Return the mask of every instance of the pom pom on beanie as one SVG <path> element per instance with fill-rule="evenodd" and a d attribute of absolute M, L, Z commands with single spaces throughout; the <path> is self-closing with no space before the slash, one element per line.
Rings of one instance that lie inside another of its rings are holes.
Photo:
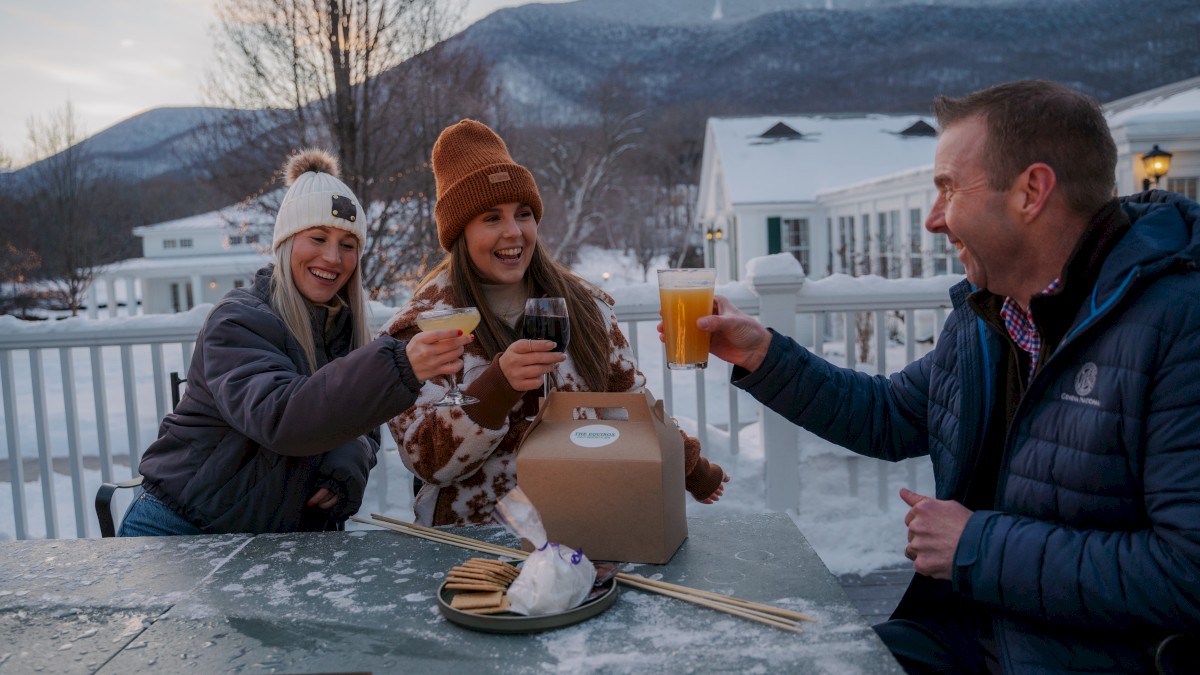
<path fill-rule="evenodd" d="M 307 172 L 324 173 L 340 180 L 340 165 L 336 157 L 324 150 L 312 148 L 299 152 L 288 159 L 284 167 L 284 173 L 285 185 L 292 186 L 300 176 Z"/>

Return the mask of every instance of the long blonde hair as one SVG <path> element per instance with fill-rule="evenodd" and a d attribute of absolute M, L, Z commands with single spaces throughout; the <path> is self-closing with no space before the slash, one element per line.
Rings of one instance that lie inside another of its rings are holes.
<path fill-rule="evenodd" d="M 567 302 L 571 325 L 571 335 L 567 349 L 578 371 L 591 391 L 607 391 L 610 372 L 609 356 L 612 350 L 607 322 L 597 303 L 598 289 L 544 252 L 539 241 L 534 247 L 529 267 L 523 278 L 527 297 L 564 297 Z M 465 236 L 460 236 L 453 244 L 450 252 L 421 282 L 418 288 L 431 284 L 442 272 L 447 273 L 455 306 L 476 306 L 480 313 L 480 323 L 474 332 L 479 345 L 489 360 L 507 349 L 518 335 L 492 311 L 485 300 L 481 286 L 482 275 L 470 258 Z"/>
<path fill-rule="evenodd" d="M 311 303 L 301 294 L 291 273 L 290 264 L 294 235 L 280 244 L 276 252 L 276 261 L 271 278 L 270 299 L 272 306 L 292 335 L 299 343 L 313 372 L 317 369 L 316 346 L 313 339 L 312 321 L 309 309 Z M 338 292 L 338 296 L 345 302 L 353 323 L 352 349 L 356 349 L 370 342 L 371 338 L 368 327 L 365 294 L 362 287 L 361 266 L 360 260 L 350 278 Z"/>

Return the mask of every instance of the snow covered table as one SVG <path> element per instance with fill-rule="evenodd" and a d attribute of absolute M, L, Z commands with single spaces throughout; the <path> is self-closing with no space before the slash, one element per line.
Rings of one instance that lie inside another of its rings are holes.
<path fill-rule="evenodd" d="M 383 530 L 296 534 L 0 542 L 0 673 L 57 672 L 276 672 L 544 673 L 549 672 L 712 672 L 901 673 L 900 669 L 789 518 L 779 513 L 689 519 L 690 537 L 667 566 L 631 565 L 625 571 L 799 611 L 817 619 L 793 634 L 669 598 L 622 587 L 615 604 L 603 614 L 577 625 L 543 633 L 508 636 L 475 632 L 447 622 L 438 612 L 435 596 L 446 570 L 476 553 Z M 511 547 L 513 539 L 498 527 L 454 531 Z"/>

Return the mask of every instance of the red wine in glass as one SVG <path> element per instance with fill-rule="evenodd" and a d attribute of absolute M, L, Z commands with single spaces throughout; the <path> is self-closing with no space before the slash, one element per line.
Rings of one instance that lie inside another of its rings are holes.
<path fill-rule="evenodd" d="M 552 351 L 565 352 L 569 342 L 570 330 L 566 299 L 560 297 L 556 298 L 529 298 L 526 303 L 521 337 L 528 339 L 552 340 L 557 344 Z M 543 380 L 543 398 L 548 397 L 549 383 L 549 373 Z M 533 416 L 526 419 L 532 420 Z"/>
<path fill-rule="evenodd" d="M 569 320 L 567 316 L 543 316 L 526 314 L 523 325 L 523 337 L 529 339 L 551 340 L 557 344 L 552 351 L 559 352 L 565 352 L 568 344 L 570 333 Z"/>

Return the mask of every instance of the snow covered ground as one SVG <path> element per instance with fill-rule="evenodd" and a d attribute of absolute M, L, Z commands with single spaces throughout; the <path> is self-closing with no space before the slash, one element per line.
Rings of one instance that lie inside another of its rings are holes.
<path fill-rule="evenodd" d="M 906 562 L 902 554 L 907 534 L 902 521 L 906 508 L 896 494 L 901 485 L 929 495 L 933 489 L 929 460 L 913 460 L 897 465 L 864 459 L 803 432 L 800 451 L 800 505 L 789 514 L 832 571 L 836 573 L 862 572 Z M 758 406 L 744 393 L 739 392 L 739 448 L 735 455 L 723 430 L 711 430 L 705 455 L 723 466 L 732 479 L 719 503 L 707 506 L 689 501 L 689 514 L 696 516 L 765 511 L 764 450 L 761 444 Z M 371 479 L 361 514 L 378 513 L 401 519 L 411 519 L 411 480 L 389 440 Z M 579 274 L 608 289 L 643 282 L 642 269 L 617 252 L 590 249 L 576 268 Z M 711 423 L 726 428 L 729 366 L 713 358 L 705 374 L 705 397 Z M 76 537 L 74 492 L 70 476 L 56 472 L 53 478 L 58 537 Z M 638 327 L 642 353 L 639 364 L 646 375 L 652 392 L 659 392 L 663 379 L 661 350 L 646 347 L 658 344 L 654 324 L 645 322 Z M 45 537 L 43 490 L 35 470 L 25 472 L 24 495 L 30 532 L 33 537 Z M 673 373 L 676 411 L 694 410 L 697 390 L 693 373 Z M 0 540 L 15 538 L 12 483 L 0 482 Z M 99 469 L 85 468 L 83 473 L 84 517 L 90 521 L 90 536 L 99 536 L 91 501 L 101 481 Z M 48 406 L 62 405 L 62 396 L 52 390 L 59 378 L 51 363 L 45 374 Z M 155 436 L 158 419 L 140 419 L 142 446 Z M 116 479 L 130 476 L 126 452 L 117 451 Z M 890 347 L 887 361 L 892 369 L 903 363 L 903 346 Z M 29 458 L 37 457 L 30 435 L 21 435 L 22 452 Z M 18 419 L 27 417 L 33 406 L 27 401 L 17 400 Z M 684 414 L 676 414 L 685 429 L 695 434 L 695 421 Z M 826 356 L 840 362 L 842 346 L 827 345 Z M 113 512 L 121 514 L 128 503 L 128 495 L 118 495 Z M 17 359 L 16 369 L 28 371 L 28 359 Z M 152 392 L 152 384 L 143 381 L 138 387 Z M 122 419 L 120 411 L 110 410 L 110 418 Z M 45 412 L 52 420 L 56 411 Z"/>

